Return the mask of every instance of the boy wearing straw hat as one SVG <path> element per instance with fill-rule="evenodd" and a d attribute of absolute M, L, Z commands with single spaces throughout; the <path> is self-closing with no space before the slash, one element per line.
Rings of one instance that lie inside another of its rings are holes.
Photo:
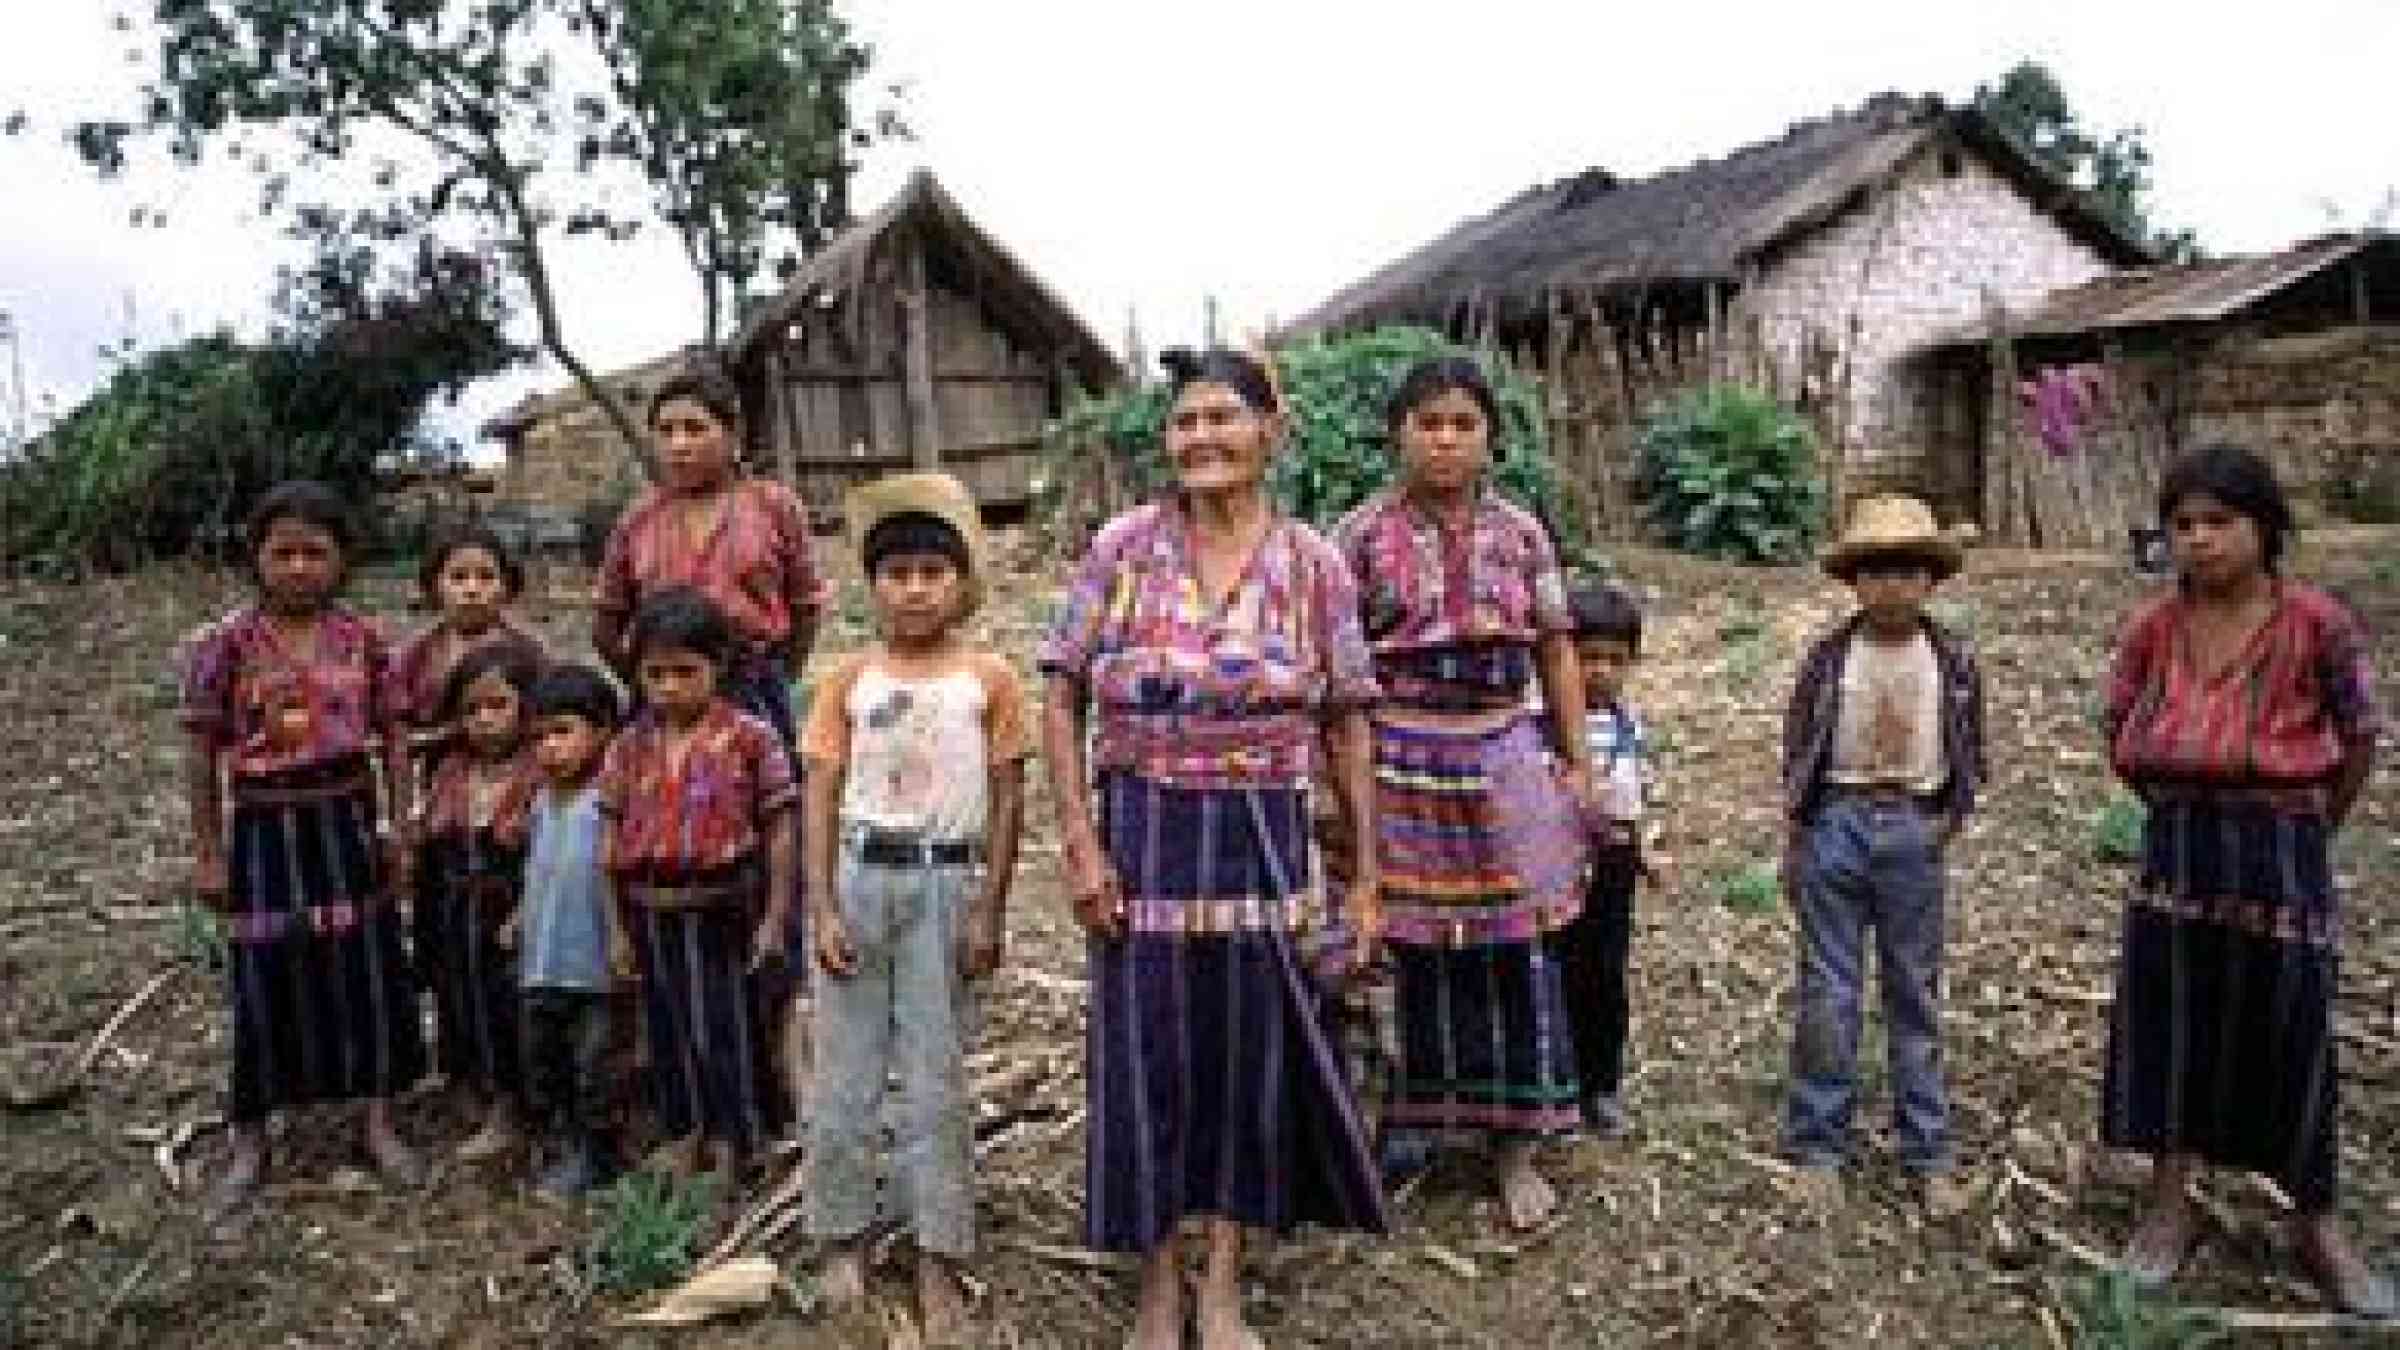
<path fill-rule="evenodd" d="M 1960 544 L 1916 497 L 1894 495 L 1863 498 L 1822 565 L 1856 592 L 1857 610 L 1812 645 L 1800 666 L 1787 713 L 1782 776 L 1788 827 L 1781 864 L 1785 893 L 1798 918 L 1797 1018 L 1782 1142 L 1788 1157 L 1804 1166 L 1834 1168 L 1848 1157 L 1867 934 L 1873 932 L 1887 1031 L 1896 1134 L 1903 1168 L 1923 1178 L 1943 1171 L 1951 1160 L 1939 1025 L 1946 847 L 1970 814 L 1984 772 L 1981 677 L 1965 639 L 1931 619 L 1923 608 L 1933 589 L 1961 569 Z"/>
<path fill-rule="evenodd" d="M 863 1293 L 863 1238 L 876 1216 L 876 1149 L 886 1078 L 897 1078 L 900 1099 L 892 1150 L 894 1208 L 915 1239 L 922 1323 L 929 1345 L 960 1341 L 968 1331 L 958 1266 L 973 1250 L 973 1203 L 968 1179 L 971 1113 L 963 1079 L 972 987 L 998 963 L 1021 821 L 1023 762 L 1031 748 L 1023 686 L 1002 657 L 967 640 L 960 628 L 981 597 L 983 549 L 975 504 L 954 478 L 934 472 L 877 479 L 850 494 L 846 514 L 872 590 L 881 641 L 836 663 L 813 698 L 804 734 L 807 889 L 816 960 L 815 1054 L 804 1213 L 808 1233 L 831 1244 L 822 1286 L 832 1302 L 851 1301 Z"/>

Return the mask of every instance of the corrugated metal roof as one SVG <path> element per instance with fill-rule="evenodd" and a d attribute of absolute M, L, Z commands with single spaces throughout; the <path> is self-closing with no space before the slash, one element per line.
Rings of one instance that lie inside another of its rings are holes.
<path fill-rule="evenodd" d="M 2081 284 L 2049 293 L 2031 311 L 2007 316 L 2007 330 L 2019 336 L 2060 336 L 2105 330 L 2224 319 L 2257 302 L 2394 236 L 2369 231 L 2316 237 L 2274 254 L 2236 257 L 2110 273 Z M 1943 335 L 1933 346 L 1983 342 L 1993 335 L 1990 323 L 1980 320 Z"/>

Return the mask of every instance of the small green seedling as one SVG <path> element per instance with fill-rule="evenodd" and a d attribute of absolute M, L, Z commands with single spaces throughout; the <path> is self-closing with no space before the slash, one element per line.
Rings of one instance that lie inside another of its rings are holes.
<path fill-rule="evenodd" d="M 187 899 L 177 905 L 170 942 L 178 959 L 205 970 L 219 970 L 225 966 L 228 956 L 228 941 L 223 922 L 217 914 L 201 904 Z"/>
<path fill-rule="evenodd" d="M 699 1238 L 716 1196 L 713 1178 L 683 1179 L 639 1170 L 628 1174 L 600 1195 L 597 1226 L 588 1261 L 591 1284 L 604 1294 L 638 1294 L 667 1287 L 686 1277 L 697 1257 Z"/>
<path fill-rule="evenodd" d="M 2141 858 L 2146 819 L 2146 809 L 2142 802 L 2128 794 L 2120 792 L 2111 795 L 2094 819 L 2092 826 L 2093 852 L 2100 861 L 2114 863 L 2131 863 Z"/>
<path fill-rule="evenodd" d="M 1725 906 L 1737 913 L 1754 915 L 1772 911 L 1777 905 L 1783 891 L 1775 868 L 1762 863 L 1750 862 L 1720 876 L 1716 884 L 1717 896 Z"/>
<path fill-rule="evenodd" d="M 2202 1350 L 2230 1342 L 2229 1332 L 2211 1316 L 2144 1293 L 2123 1270 L 2095 1273 L 2074 1300 L 2076 1350 Z"/>

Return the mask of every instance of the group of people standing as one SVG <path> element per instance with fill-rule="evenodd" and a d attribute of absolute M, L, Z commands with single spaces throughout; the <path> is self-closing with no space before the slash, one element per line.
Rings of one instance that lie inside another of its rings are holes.
<path fill-rule="evenodd" d="M 1244 1232 L 1316 1223 L 1382 1232 L 1388 1185 L 1460 1135 L 1486 1140 L 1505 1222 L 1533 1230 L 1555 1210 L 1542 1145 L 1567 1132 L 1621 1136 L 1633 891 L 1668 865 L 1646 820 L 1645 733 L 1623 686 L 1641 650 L 1641 612 L 1619 587 L 1571 588 L 1543 521 L 1487 487 L 1497 407 L 1474 361 L 1428 361 L 1403 380 L 1388 411 L 1397 478 L 1325 535 L 1277 510 L 1265 486 L 1283 415 L 1270 370 L 1243 353 L 1171 353 L 1166 450 L 1176 490 L 1101 527 L 1040 650 L 1038 707 L 999 656 L 963 636 L 985 569 L 973 503 L 939 474 L 879 481 L 848 503 L 880 636 L 827 675 L 797 727 L 787 697 L 825 599 L 801 505 L 785 487 L 735 471 L 739 400 L 705 374 L 669 382 L 650 408 L 664 477 L 619 522 L 600 575 L 594 645 L 642 705 L 630 726 L 551 753 L 554 666 L 529 677 L 534 772 L 511 779 L 497 676 L 514 565 L 489 537 L 428 563 L 444 622 L 397 656 L 334 599 L 349 538 L 336 513 L 272 494 L 252 523 L 260 602 L 211 628 L 186 663 L 200 888 L 228 912 L 235 946 L 234 1194 L 257 1186 L 268 1110 L 321 1099 L 364 1098 L 369 1156 L 396 1180 L 420 1173 L 387 1106 L 424 1064 L 405 939 L 382 895 L 417 872 L 416 969 L 436 974 L 444 1063 L 494 1104 L 469 1152 L 497 1154 L 513 1137 L 503 1021 L 558 1027 L 535 1056 L 588 1086 L 591 1026 L 504 997 L 531 967 L 536 892 L 589 902 L 573 943 L 642 984 L 653 1096 L 663 1123 L 731 1177 L 806 1087 L 809 1231 L 829 1242 L 828 1291 L 859 1292 L 883 1082 L 898 1077 L 893 1197 L 918 1246 L 927 1330 L 966 1328 L 956 1266 L 973 1248 L 962 1062 L 977 981 L 1001 961 L 1027 759 L 1039 742 L 1059 812 L 1066 886 L 1089 941 L 1085 1242 L 1142 1258 L 1134 1345 L 1254 1346 L 1238 1285 Z M 2150 805 L 2147 855 L 2128 913 L 2104 1097 L 2103 1138 L 2159 1157 L 2150 1204 L 2125 1260 L 2140 1279 L 2171 1278 L 2195 1232 L 2185 1183 L 2198 1161 L 2265 1171 L 2291 1195 L 2299 1254 L 2338 1306 L 2388 1314 L 2393 1296 L 2333 1222 L 2335 901 L 2326 846 L 2362 788 L 2377 728 L 2361 629 L 2334 599 L 2278 572 L 2290 512 L 2261 460 L 2225 449 L 2179 463 L 2159 492 L 2183 579 L 2129 625 L 2107 701 L 2113 765 Z M 1926 616 L 1925 599 L 1963 560 L 1921 502 L 1866 500 L 1824 563 L 1857 591 L 1858 609 L 1804 657 L 1786 718 L 1784 876 L 1800 933 L 1786 1155 L 1807 1168 L 1847 1162 L 1867 936 L 1881 970 L 1902 1165 L 1928 1175 L 1952 1165 L 1939 1024 L 1945 858 L 1984 781 L 1982 681 L 1966 639 Z M 1334 1040 L 1332 985 L 1385 979 L 1398 1009 L 1397 1059 L 1372 1133 Z M 594 824 L 503 885 L 515 818 L 567 818 L 589 784 Z M 772 1055 L 806 966 L 815 966 L 812 1078 Z M 589 1184 L 607 1160 L 567 1147 L 570 1183 Z M 1187 1289 L 1182 1235 L 1196 1228 L 1207 1258 Z M 559 857 L 590 880 L 561 888 Z"/>

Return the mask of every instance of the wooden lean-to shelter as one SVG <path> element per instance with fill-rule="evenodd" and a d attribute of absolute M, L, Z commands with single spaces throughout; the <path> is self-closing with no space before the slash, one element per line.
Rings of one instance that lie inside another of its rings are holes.
<path fill-rule="evenodd" d="M 1333 295 L 1288 330 L 1302 335 L 1413 321 L 1501 349 L 1545 378 L 1555 456 L 1583 481 L 1602 532 L 1624 536 L 1639 528 L 1628 496 L 1635 422 L 1664 396 L 1705 380 L 1735 380 L 1768 390 L 1815 422 L 1837 496 L 1897 487 L 1936 497 L 1948 519 L 1977 513 L 1977 483 L 1948 476 L 1948 446 L 1978 441 L 1978 429 L 1945 421 L 1958 406 L 1942 383 L 1958 376 L 1924 357 L 1927 341 L 1981 315 L 1991 297 L 2018 304 L 2151 256 L 1981 115 L 1934 98 L 1886 94 L 1716 159 L 1632 181 L 1595 169 L 1526 191 Z"/>
<path fill-rule="evenodd" d="M 820 511 L 836 510 L 850 484 L 910 467 L 940 467 L 957 475 L 989 513 L 1021 511 L 1031 499 L 1045 422 L 1062 411 L 1075 390 L 1098 393 L 1125 379 L 1118 357 L 1021 260 L 976 224 L 930 173 L 919 169 L 893 199 L 802 262 L 779 295 L 749 316 L 725 353 L 742 384 L 756 449 Z"/>

